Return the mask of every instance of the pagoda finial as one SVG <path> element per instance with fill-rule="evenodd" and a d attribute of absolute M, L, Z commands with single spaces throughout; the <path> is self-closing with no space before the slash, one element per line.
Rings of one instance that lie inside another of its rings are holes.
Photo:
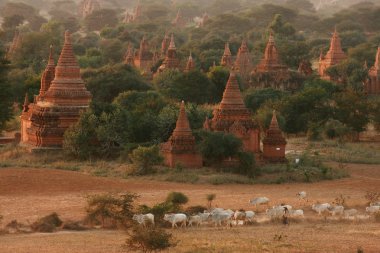
<path fill-rule="evenodd" d="M 169 49 L 176 49 L 176 47 L 174 37 L 174 33 L 173 35 L 172 33 L 171 38 L 169 46 Z"/>
<path fill-rule="evenodd" d="M 180 107 L 180 110 L 178 118 L 176 125 L 176 127 L 173 133 L 173 136 L 184 135 L 192 135 L 192 133 L 189 122 L 186 112 L 185 107 L 185 102 L 182 100 Z"/>
<path fill-rule="evenodd" d="M 50 51 L 49 55 L 48 64 L 50 66 L 54 66 L 55 64 L 53 56 L 53 47 L 54 46 L 50 45 Z"/>
<path fill-rule="evenodd" d="M 29 103 L 30 105 L 28 94 L 27 92 L 25 95 L 23 107 L 23 112 L 27 112 L 29 109 Z"/>
<path fill-rule="evenodd" d="M 276 129 L 280 129 L 279 126 L 277 118 L 276 110 L 273 110 L 272 119 L 270 125 L 270 127 L 269 128 L 273 130 L 273 129 L 278 130 Z"/>

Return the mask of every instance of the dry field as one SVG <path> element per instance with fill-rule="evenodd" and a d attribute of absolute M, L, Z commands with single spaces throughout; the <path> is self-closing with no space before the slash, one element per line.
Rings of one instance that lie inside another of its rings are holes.
<path fill-rule="evenodd" d="M 32 222 L 45 215 L 56 212 L 65 220 L 78 220 L 84 218 L 85 196 L 92 193 L 130 191 L 140 194 L 139 202 L 150 205 L 164 200 L 169 191 L 181 191 L 190 197 L 190 205 L 206 205 L 205 194 L 216 193 L 215 206 L 234 209 L 254 209 L 248 203 L 249 199 L 256 196 L 267 196 L 274 201 L 270 204 L 288 203 L 296 206 L 300 205 L 295 196 L 298 191 L 305 190 L 309 193 L 311 202 L 322 201 L 332 202 L 340 193 L 349 197 L 347 204 L 364 212 L 365 202 L 364 195 L 366 191 L 380 191 L 380 165 L 347 165 L 352 177 L 346 179 L 309 184 L 257 185 L 197 185 L 141 180 L 130 180 L 99 178 L 77 172 L 43 169 L 30 169 L 10 168 L 0 169 L 0 212 L 4 217 L 3 225 L 14 219 L 24 223 Z M 372 221 L 352 222 L 317 220 L 309 207 L 300 207 L 306 209 L 306 216 L 314 219 L 292 224 L 288 227 L 277 224 L 263 224 L 229 229 L 208 227 L 174 231 L 174 235 L 179 242 L 178 246 L 169 252 L 345 252 L 356 252 L 359 245 L 367 252 L 380 253 L 380 224 Z M 85 232 L 63 232 L 52 234 L 8 235 L 0 237 L 0 252 L 5 253 L 80 252 L 123 252 L 121 247 L 127 235 L 117 231 L 87 231 Z M 282 240 L 276 240 L 275 235 L 282 235 Z"/>

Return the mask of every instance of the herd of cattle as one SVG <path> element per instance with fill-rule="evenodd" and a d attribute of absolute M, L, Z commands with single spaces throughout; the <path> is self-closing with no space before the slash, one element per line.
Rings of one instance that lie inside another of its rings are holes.
<path fill-rule="evenodd" d="M 215 208 L 210 211 L 205 210 L 204 212 L 193 215 L 188 215 L 181 213 L 169 214 L 165 214 L 163 218 L 164 221 L 171 223 L 172 228 L 179 227 L 194 226 L 200 226 L 203 224 L 212 224 L 215 226 L 220 226 L 224 225 L 228 226 L 237 225 L 242 225 L 253 222 L 257 216 L 254 211 L 248 211 L 238 210 L 234 211 L 230 209 Z M 366 207 L 366 214 L 360 214 L 357 209 L 346 209 L 340 205 L 333 205 L 328 203 L 318 204 L 312 204 L 311 209 L 319 215 L 325 214 L 333 216 L 339 216 L 349 220 L 362 220 L 369 219 L 370 216 L 380 212 L 380 202 L 373 203 L 368 207 Z M 287 217 L 294 218 L 305 218 L 303 209 L 293 209 L 293 206 L 282 204 L 268 209 L 267 208 L 265 214 L 269 220 Z M 150 224 L 155 225 L 155 218 L 153 214 L 149 213 L 147 214 L 134 214 L 133 219 L 142 226 L 146 226 Z M 269 198 L 263 197 L 258 197 L 250 201 L 251 204 L 255 206 L 257 211 L 258 206 L 264 205 L 269 206 Z M 297 194 L 299 200 L 307 202 L 307 193 L 303 191 Z"/>

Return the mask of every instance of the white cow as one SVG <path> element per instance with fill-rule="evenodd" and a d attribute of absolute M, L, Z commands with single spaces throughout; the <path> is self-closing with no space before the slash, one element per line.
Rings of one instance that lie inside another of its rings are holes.
<path fill-rule="evenodd" d="M 155 224 L 154 219 L 154 215 L 150 213 L 146 214 L 135 214 L 132 219 L 141 225 L 143 225 L 145 228 L 147 224 L 152 224 L 154 226 Z"/>
<path fill-rule="evenodd" d="M 268 205 L 270 200 L 269 198 L 265 197 L 257 197 L 259 198 L 255 198 L 249 201 L 251 202 L 248 203 L 252 203 L 250 204 L 255 205 L 255 206 L 257 210 L 257 206 L 260 205 Z"/>
<path fill-rule="evenodd" d="M 222 226 L 222 223 L 225 222 L 227 226 L 231 224 L 231 216 L 232 216 L 229 212 L 223 211 L 219 211 L 221 212 L 215 212 L 211 213 L 211 220 L 214 222 L 215 226 Z"/>
<path fill-rule="evenodd" d="M 284 214 L 284 210 L 285 210 L 283 206 L 274 206 L 273 208 L 269 209 L 266 210 L 266 213 L 271 219 L 278 218 L 282 217 Z"/>
<path fill-rule="evenodd" d="M 170 222 L 172 224 L 172 228 L 176 227 L 178 228 L 177 224 L 180 223 L 181 223 L 181 227 L 186 227 L 187 216 L 184 214 L 181 213 L 177 214 L 165 214 L 164 216 L 164 220 Z"/>
<path fill-rule="evenodd" d="M 242 221 L 243 226 L 246 219 L 246 215 L 245 211 L 235 211 L 235 213 L 233 215 L 233 219 L 235 222 L 237 226 L 239 223 L 239 221 Z"/>
<path fill-rule="evenodd" d="M 307 193 L 304 191 L 299 192 L 297 194 L 297 198 L 298 196 L 299 200 L 306 200 L 307 196 Z"/>
<path fill-rule="evenodd" d="M 374 214 L 380 212 L 380 206 L 371 206 L 366 208 L 366 212 L 371 213 L 369 214 Z"/>
<path fill-rule="evenodd" d="M 203 213 L 198 213 L 198 217 L 199 215 L 201 219 L 201 223 L 207 222 L 209 219 L 211 215 L 211 213 L 205 212 Z"/>
<path fill-rule="evenodd" d="M 336 214 L 343 215 L 344 211 L 344 207 L 342 206 L 333 206 L 329 208 L 328 207 L 329 212 L 333 215 L 331 216 L 335 216 Z"/>
<path fill-rule="evenodd" d="M 248 221 L 252 223 L 253 221 L 254 215 L 255 217 L 255 212 L 251 211 L 245 211 L 246 221 Z"/>
<path fill-rule="evenodd" d="M 376 203 L 371 203 L 370 206 L 380 206 L 380 202 L 374 202 Z"/>
<path fill-rule="evenodd" d="M 202 221 L 202 219 L 200 215 L 192 215 L 194 216 L 190 216 L 188 220 L 188 226 L 191 226 L 192 228 L 192 224 L 195 223 L 198 228 L 201 225 Z"/>
<path fill-rule="evenodd" d="M 290 217 L 295 218 L 304 218 L 304 211 L 300 209 L 296 210 L 291 210 L 289 211 Z"/>
<path fill-rule="evenodd" d="M 312 210 L 316 211 L 319 214 L 317 215 L 321 215 L 322 212 L 327 211 L 329 210 L 327 209 L 331 208 L 331 205 L 329 203 L 325 203 L 323 204 L 313 204 L 312 206 Z"/>
<path fill-rule="evenodd" d="M 347 209 L 349 210 L 344 210 L 344 214 L 345 218 L 353 217 L 354 218 L 357 216 L 358 212 L 358 210 L 356 209 Z"/>

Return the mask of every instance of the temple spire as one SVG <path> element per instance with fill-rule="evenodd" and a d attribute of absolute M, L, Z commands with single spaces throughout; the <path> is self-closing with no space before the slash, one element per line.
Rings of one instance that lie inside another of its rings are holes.
<path fill-rule="evenodd" d="M 232 67 L 233 65 L 232 59 L 232 55 L 230 49 L 229 44 L 230 43 L 226 42 L 224 51 L 221 61 L 221 66 Z"/>
<path fill-rule="evenodd" d="M 180 106 L 180 110 L 178 119 L 176 123 L 176 127 L 173 133 L 173 136 L 177 136 L 182 135 L 180 136 L 187 135 L 192 135 L 192 133 L 187 115 L 185 109 L 185 103 L 186 102 L 182 101 Z"/>
<path fill-rule="evenodd" d="M 29 103 L 30 105 L 28 94 L 27 92 L 25 95 L 23 107 L 23 112 L 27 112 L 29 109 Z"/>
<path fill-rule="evenodd" d="M 129 42 L 128 47 L 127 53 L 125 59 L 125 63 L 132 66 L 134 65 L 134 55 L 132 46 Z"/>
<path fill-rule="evenodd" d="M 189 72 L 195 68 L 194 60 L 193 59 L 191 51 L 187 62 L 187 64 L 184 72 L 186 73 Z"/>
<path fill-rule="evenodd" d="M 55 62 L 53 56 L 53 45 L 50 45 L 50 51 L 49 55 L 48 66 L 55 66 Z"/>
<path fill-rule="evenodd" d="M 176 47 L 174 37 L 174 33 L 173 35 L 172 33 L 171 38 L 169 46 L 169 49 L 173 49 L 171 50 L 175 49 L 176 49 Z"/>
<path fill-rule="evenodd" d="M 40 91 L 37 99 L 42 101 L 43 97 L 50 87 L 53 80 L 54 80 L 55 76 L 55 62 L 53 56 L 53 47 L 54 46 L 50 45 L 50 51 L 48 61 L 48 63 L 42 75 L 41 80 Z"/>
<path fill-rule="evenodd" d="M 236 76 L 236 72 L 232 71 L 230 73 L 229 79 L 226 86 L 221 103 L 221 108 L 229 107 L 233 107 L 237 109 L 240 108 L 245 108 L 244 100 L 243 99 L 238 83 Z"/>
<path fill-rule="evenodd" d="M 374 67 L 378 70 L 380 71 L 380 45 L 377 50 L 375 62 Z"/>

